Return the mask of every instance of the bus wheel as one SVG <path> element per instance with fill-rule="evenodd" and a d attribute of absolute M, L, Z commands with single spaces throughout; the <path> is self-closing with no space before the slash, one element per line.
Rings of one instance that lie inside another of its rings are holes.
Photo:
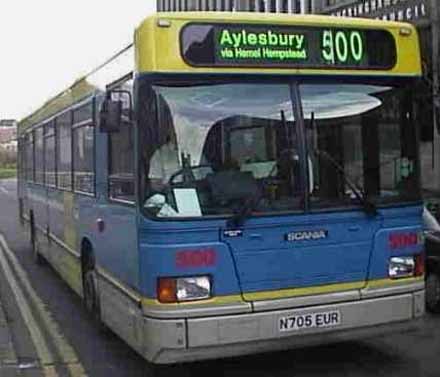
<path fill-rule="evenodd" d="M 440 313 L 440 273 L 436 272 L 432 272 L 428 274 L 426 281 L 426 305 L 428 310 L 433 313 Z"/>
<path fill-rule="evenodd" d="M 83 277 L 84 299 L 85 306 L 88 312 L 92 314 L 96 319 L 100 319 L 100 308 L 98 295 L 97 290 L 97 282 L 96 271 L 92 268 L 88 268 L 84 273 Z"/>
<path fill-rule="evenodd" d="M 83 290 L 84 302 L 86 309 L 90 314 L 92 318 L 102 333 L 108 333 L 109 329 L 101 319 L 101 310 L 99 298 L 97 280 L 97 276 L 96 272 L 94 268 L 89 268 L 84 272 L 83 277 Z"/>
<path fill-rule="evenodd" d="M 41 265 L 43 265 L 45 262 L 44 258 L 39 251 L 39 244 L 37 236 L 33 218 L 33 216 L 31 213 L 30 232 L 30 241 L 32 253 L 33 258 L 36 264 Z"/>

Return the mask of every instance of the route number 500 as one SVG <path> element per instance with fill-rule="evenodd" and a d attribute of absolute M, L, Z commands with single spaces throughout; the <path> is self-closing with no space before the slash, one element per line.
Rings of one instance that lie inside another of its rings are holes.
<path fill-rule="evenodd" d="M 345 63 L 350 62 L 358 63 L 362 61 L 364 53 L 364 46 L 362 36 L 359 31 L 338 31 L 324 30 L 322 38 L 322 58 L 328 63 Z"/>

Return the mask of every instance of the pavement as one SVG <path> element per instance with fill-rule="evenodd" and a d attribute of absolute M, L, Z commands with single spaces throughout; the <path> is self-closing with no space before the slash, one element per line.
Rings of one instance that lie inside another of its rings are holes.
<path fill-rule="evenodd" d="M 9 326 L 9 322 L 7 317 L 3 308 L 2 302 L 0 300 L 0 377 L 16 377 L 20 376 L 15 348 L 12 341 L 11 332 Z"/>

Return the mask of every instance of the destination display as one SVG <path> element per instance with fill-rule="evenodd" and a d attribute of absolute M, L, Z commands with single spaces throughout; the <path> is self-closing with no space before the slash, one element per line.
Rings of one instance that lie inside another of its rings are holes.
<path fill-rule="evenodd" d="M 183 58 L 189 65 L 206 67 L 213 66 L 255 67 L 270 68 L 276 67 L 293 68 L 366 69 L 388 70 L 393 68 L 396 62 L 396 45 L 393 37 L 388 31 L 345 28 L 321 27 L 236 25 L 238 24 L 190 24 L 183 29 L 181 39 L 181 46 Z"/>

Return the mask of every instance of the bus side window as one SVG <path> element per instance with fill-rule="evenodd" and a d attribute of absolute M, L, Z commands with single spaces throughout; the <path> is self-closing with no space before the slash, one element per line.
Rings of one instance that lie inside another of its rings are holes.
<path fill-rule="evenodd" d="M 40 125 L 34 132 L 34 137 L 35 159 L 35 182 L 40 184 L 44 184 L 44 136 L 43 138 L 44 127 Z"/>
<path fill-rule="evenodd" d="M 117 88 L 112 96 L 117 95 L 117 91 L 120 90 L 119 99 L 122 103 L 122 115 L 121 126 L 119 132 L 109 133 L 109 195 L 110 199 L 131 203 L 135 202 L 134 156 L 134 129 L 130 113 L 132 108 L 131 97 L 129 93 L 133 93 L 133 80 L 130 79 Z"/>
<path fill-rule="evenodd" d="M 25 156 L 26 176 L 26 180 L 31 182 L 34 181 L 34 152 L 33 133 L 29 132 L 26 137 L 25 146 L 26 144 L 25 151 Z"/>
<path fill-rule="evenodd" d="M 56 119 L 56 125 L 57 129 L 56 136 L 57 140 L 56 144 L 57 176 L 57 183 L 59 188 L 69 190 L 72 188 L 72 164 L 71 141 L 71 112 L 67 111 Z"/>
<path fill-rule="evenodd" d="M 93 121 L 93 111 L 92 102 L 90 102 L 73 111 L 73 130 L 72 134 L 73 140 L 73 155 L 74 187 L 75 191 L 84 193 L 95 194 L 95 170 L 94 143 L 95 129 Z"/>
<path fill-rule="evenodd" d="M 55 144 L 55 135 L 54 122 L 52 121 L 45 125 L 45 134 L 44 138 L 45 146 L 44 151 L 45 157 L 44 155 L 45 167 L 45 181 L 46 185 L 54 187 L 56 186 L 56 167 Z"/>

